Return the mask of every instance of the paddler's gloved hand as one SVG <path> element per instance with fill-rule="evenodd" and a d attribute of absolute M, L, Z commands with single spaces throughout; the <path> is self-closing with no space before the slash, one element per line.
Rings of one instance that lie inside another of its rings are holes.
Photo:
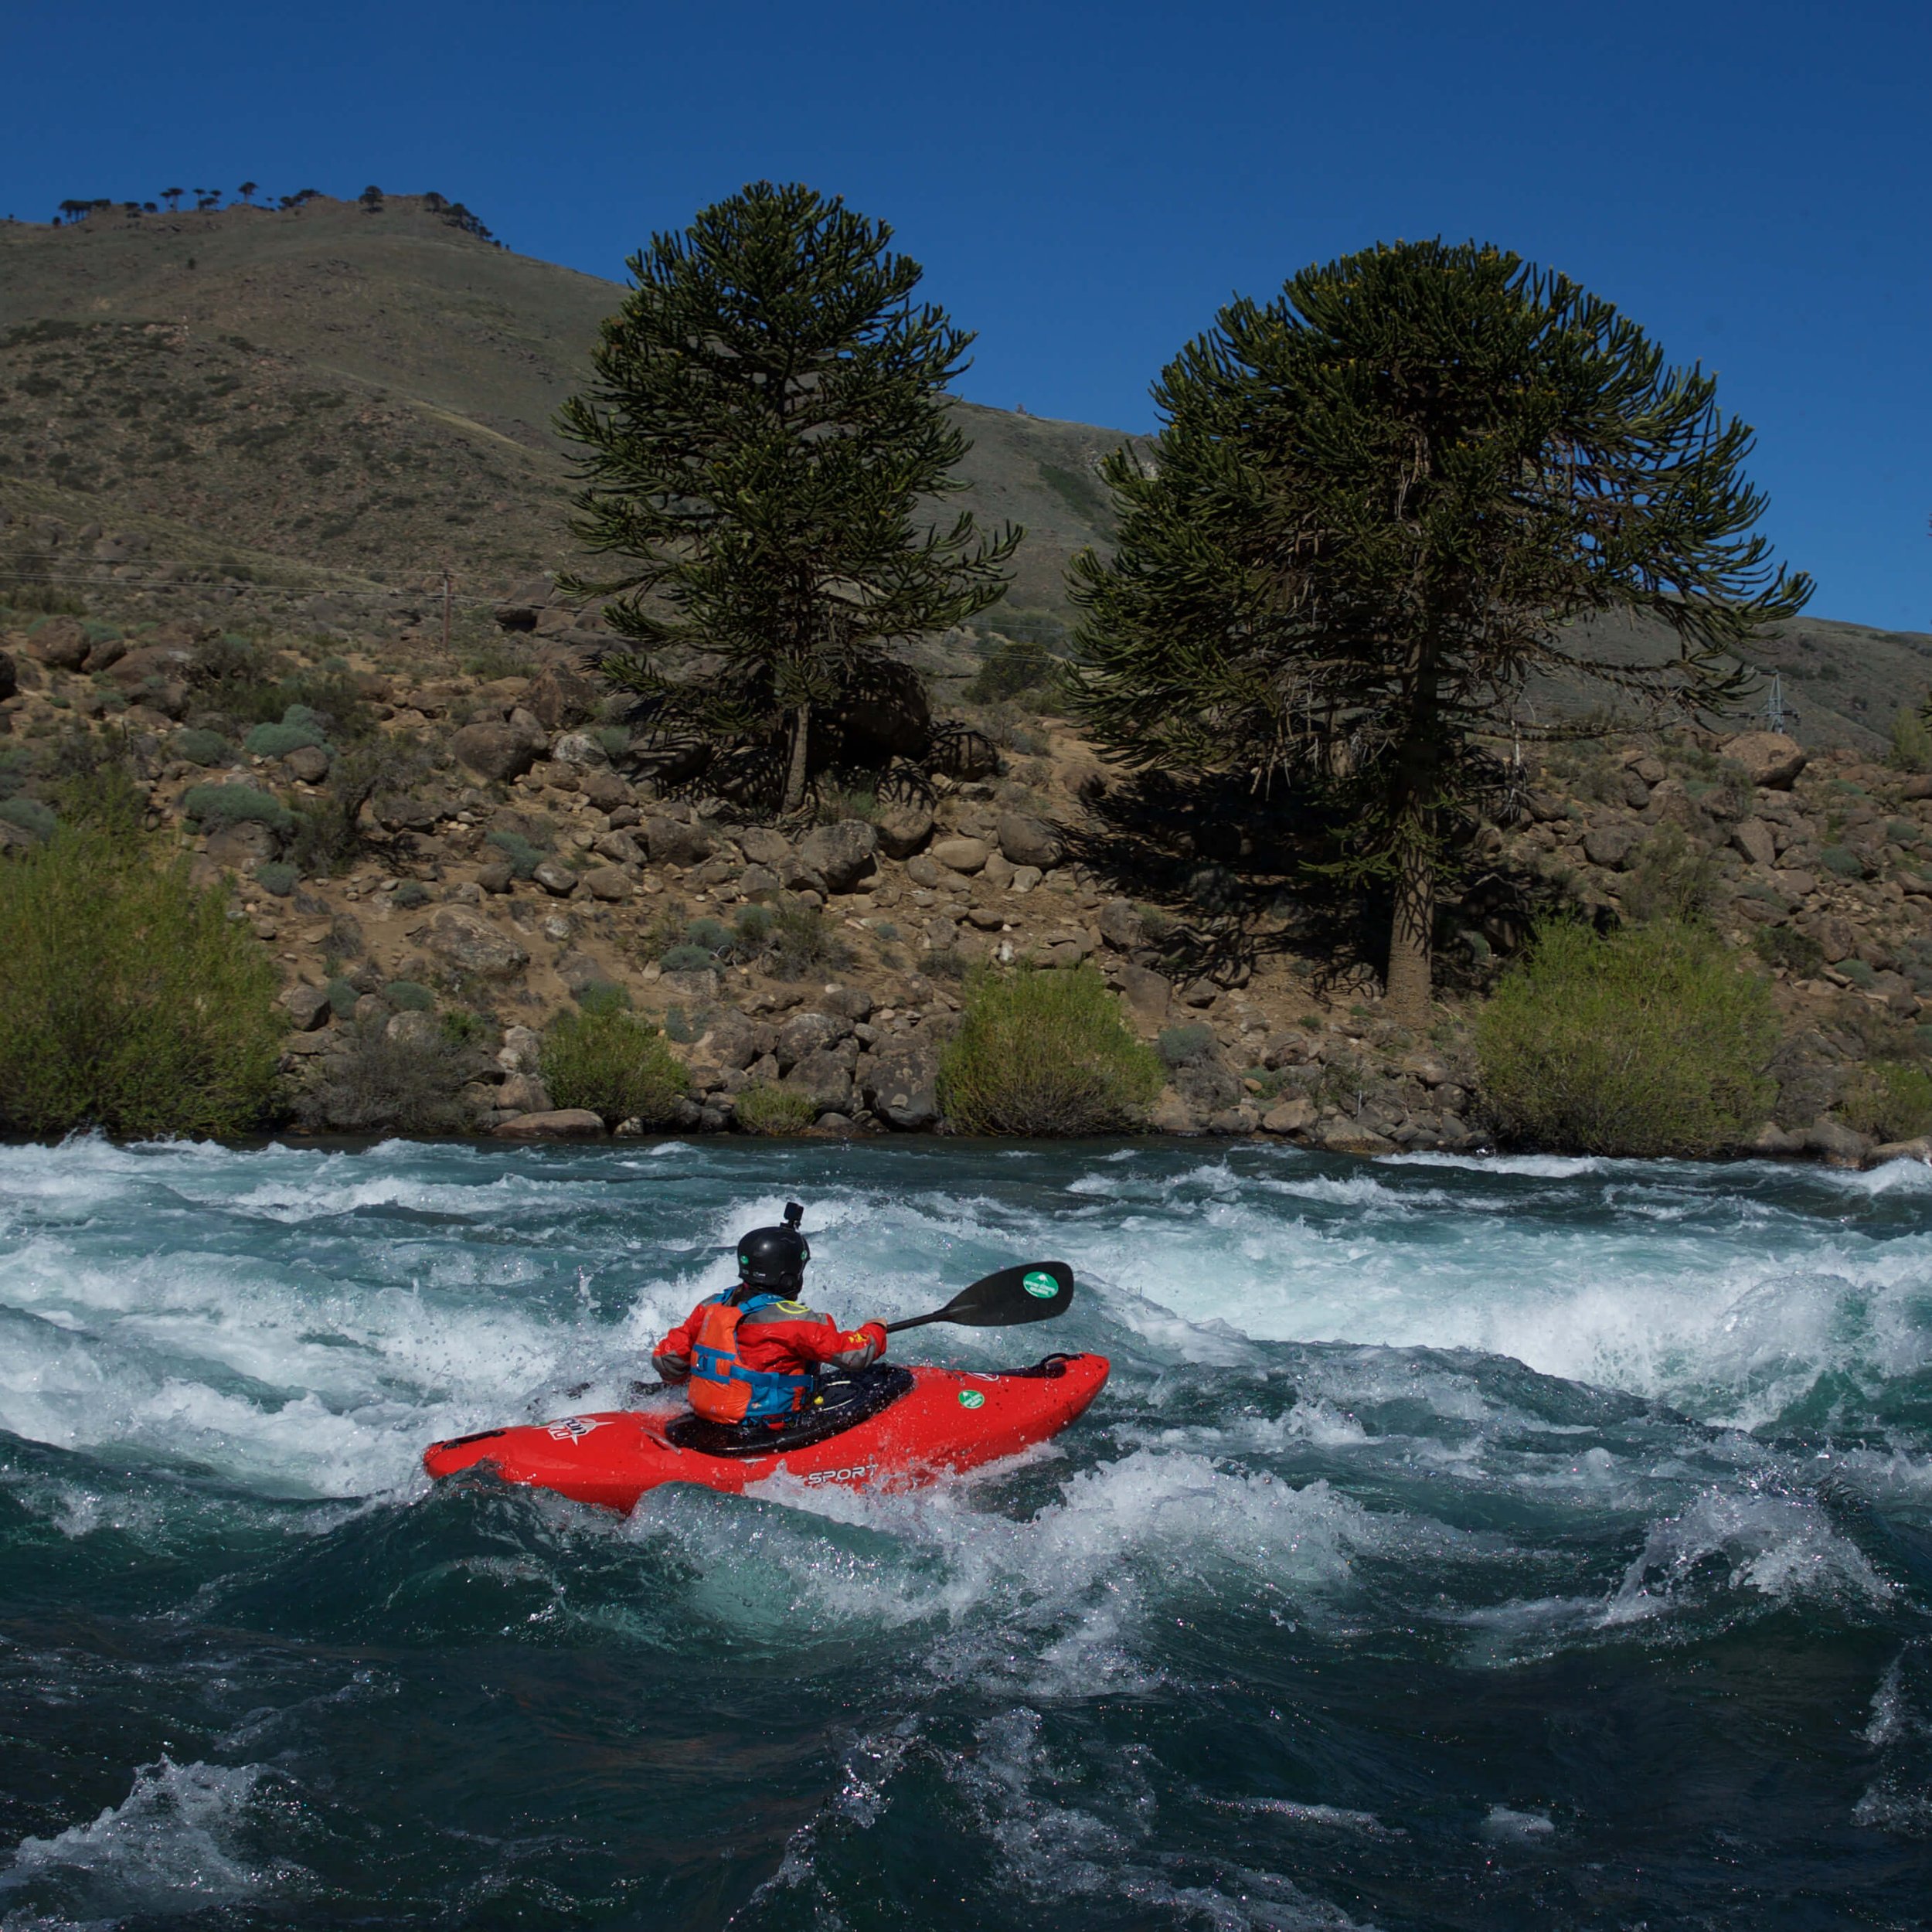
<path fill-rule="evenodd" d="M 688 1355 L 674 1350 L 653 1354 L 652 1364 L 662 1380 L 667 1384 L 679 1385 L 688 1381 L 690 1373 L 690 1360 Z"/>
<path fill-rule="evenodd" d="M 820 1358 L 825 1365 L 849 1371 L 866 1366 L 886 1352 L 888 1337 L 883 1325 L 874 1321 L 856 1328 L 840 1332 L 836 1346 Z"/>

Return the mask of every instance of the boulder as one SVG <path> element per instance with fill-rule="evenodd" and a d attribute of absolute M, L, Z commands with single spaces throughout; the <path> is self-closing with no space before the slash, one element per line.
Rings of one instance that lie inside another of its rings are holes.
<path fill-rule="evenodd" d="M 440 1022 L 434 1012 L 412 1009 L 396 1013 L 389 1018 L 383 1030 L 386 1037 L 404 1045 L 421 1046 L 436 1044 L 441 1038 Z"/>
<path fill-rule="evenodd" d="M 1391 1154 L 1398 1151 L 1396 1142 L 1356 1123 L 1339 1119 L 1325 1125 L 1316 1138 L 1327 1151 L 1362 1156 Z"/>
<path fill-rule="evenodd" d="M 1013 866 L 1031 865 L 1046 870 L 1058 862 L 1064 852 L 1064 839 L 1058 830 L 1036 817 L 1010 811 L 1002 815 L 998 821 L 998 849 Z"/>
<path fill-rule="evenodd" d="M 831 825 L 818 827 L 806 835 L 797 849 L 798 863 L 821 876 L 831 892 L 845 893 L 855 889 L 862 879 L 873 870 L 879 838 L 875 827 L 863 820 L 846 820 Z"/>
<path fill-rule="evenodd" d="M 1585 855 L 1593 865 L 1618 871 L 1627 867 L 1634 851 L 1642 843 L 1643 834 L 1640 828 L 1622 824 L 1591 825 L 1585 832 L 1583 841 Z"/>
<path fill-rule="evenodd" d="M 828 1049 L 812 1052 L 799 1059 L 784 1077 L 784 1085 L 807 1095 L 818 1114 L 849 1111 L 854 1091 L 853 1064 L 856 1055 Z"/>
<path fill-rule="evenodd" d="M 371 808 L 378 824 L 388 832 L 431 832 L 444 815 L 445 808 L 437 804 L 412 798 L 390 795 L 376 798 Z"/>
<path fill-rule="evenodd" d="M 508 862 L 494 862 L 481 866 L 478 872 L 475 883 L 482 891 L 493 895 L 508 893 L 512 890 L 515 876 L 513 869 Z"/>
<path fill-rule="evenodd" d="M 1900 794 L 1903 801 L 1911 801 L 1932 799 L 1932 773 L 1922 773 L 1907 776 L 1901 783 Z"/>
<path fill-rule="evenodd" d="M 632 804 L 634 796 L 632 787 L 616 773 L 607 768 L 593 768 L 581 774 L 579 791 L 598 809 L 608 813 Z"/>
<path fill-rule="evenodd" d="M 1869 1158 L 1875 1165 L 1895 1160 L 1907 1160 L 1932 1165 L 1932 1136 L 1920 1136 L 1909 1140 L 1882 1144 L 1873 1149 Z"/>
<path fill-rule="evenodd" d="M 746 866 L 737 879 L 737 889 L 741 897 L 755 900 L 770 898 L 777 893 L 781 886 L 778 875 L 766 866 L 753 863 Z"/>
<path fill-rule="evenodd" d="M 916 886 L 926 889 L 937 889 L 947 877 L 929 853 L 920 853 L 906 862 L 906 871 L 908 879 Z"/>
<path fill-rule="evenodd" d="M 103 638 L 94 644 L 85 660 L 84 668 L 90 675 L 106 672 L 127 655 L 129 647 L 123 638 Z"/>
<path fill-rule="evenodd" d="M 1760 818 L 1750 817 L 1740 821 L 1731 830 L 1729 842 L 1749 863 L 1769 867 L 1775 862 L 1776 848 L 1770 828 Z"/>
<path fill-rule="evenodd" d="M 485 779 L 502 781 L 512 781 L 527 772 L 536 761 L 539 747 L 535 740 L 512 726 L 479 722 L 461 727 L 450 740 L 450 751 L 464 767 Z"/>
<path fill-rule="evenodd" d="M 1121 994 L 1136 1019 L 1145 1027 L 1151 1029 L 1165 1024 L 1172 991 L 1170 980 L 1156 971 L 1138 966 L 1127 966 L 1121 972 Z"/>
<path fill-rule="evenodd" d="M 1304 1131 L 1313 1122 L 1316 1111 L 1314 1103 L 1306 1096 L 1298 1096 L 1278 1103 L 1264 1114 L 1260 1124 L 1264 1131 L 1281 1135 Z"/>
<path fill-rule="evenodd" d="M 543 671 L 529 682 L 521 696 L 521 703 L 550 732 L 566 730 L 593 717 L 597 706 L 597 691 L 587 680 L 567 670 L 553 668 Z"/>
<path fill-rule="evenodd" d="M 904 861 L 922 850 L 932 836 L 934 820 L 930 806 L 916 800 L 893 801 L 883 807 L 876 823 L 879 851 L 889 859 Z"/>
<path fill-rule="evenodd" d="M 1200 977 L 1192 981 L 1182 988 L 1179 996 L 1184 1005 L 1199 1009 L 1204 1009 L 1212 1006 L 1222 990 L 1209 978 Z"/>
<path fill-rule="evenodd" d="M 1164 1089 L 1149 1114 L 1149 1124 L 1155 1132 L 1167 1134 L 1194 1134 L 1201 1131 L 1200 1121 L 1185 1100 L 1172 1087 Z"/>
<path fill-rule="evenodd" d="M 1823 1158 L 1829 1165 L 1859 1167 L 1875 1144 L 1873 1139 L 1827 1117 L 1821 1117 L 1803 1132 L 1805 1149 Z"/>
<path fill-rule="evenodd" d="M 621 866 L 611 866 L 592 869 L 583 875 L 583 884 L 592 897 L 601 902 L 615 903 L 626 903 L 632 897 L 633 888 L 630 876 Z"/>
<path fill-rule="evenodd" d="M 869 1021 L 875 1008 L 872 995 L 860 987 L 840 985 L 825 987 L 820 997 L 819 1006 L 827 1015 L 854 1025 Z"/>
<path fill-rule="evenodd" d="M 884 1040 L 859 1062 L 855 1082 L 874 1114 L 891 1127 L 906 1132 L 931 1129 L 940 1118 L 936 1086 L 940 1048 L 937 1039 L 923 1029 L 913 1033 Z"/>
<path fill-rule="evenodd" d="M 217 831 L 209 838 L 205 855 L 209 865 L 234 869 L 250 869 L 273 857 L 276 843 L 274 835 L 266 825 L 250 821 L 244 821 Z"/>
<path fill-rule="evenodd" d="M 515 1139 L 553 1139 L 600 1135 L 604 1132 L 604 1122 L 597 1114 L 587 1109 L 575 1108 L 522 1114 L 515 1119 L 500 1123 L 492 1131 L 494 1137 Z"/>
<path fill-rule="evenodd" d="M 1723 755 L 1742 767 L 1754 786 L 1774 790 L 1788 790 L 1808 764 L 1808 755 L 1795 740 L 1781 733 L 1753 731 L 1726 740 L 1721 747 Z"/>
<path fill-rule="evenodd" d="M 282 761 L 293 779 L 310 784 L 318 784 L 328 777 L 332 761 L 328 751 L 320 747 L 298 747 L 285 754 Z"/>
<path fill-rule="evenodd" d="M 554 1111 L 554 1101 L 545 1083 L 534 1071 L 515 1070 L 510 1072 L 494 1091 L 494 1104 L 502 1109 L 521 1114 L 543 1114 Z"/>
<path fill-rule="evenodd" d="M 503 1042 L 496 1055 L 497 1063 L 507 1073 L 536 1073 L 540 1063 L 542 1037 L 535 1029 L 514 1023 L 505 1029 Z"/>
<path fill-rule="evenodd" d="M 318 988 L 299 984 L 280 995 L 280 1003 L 288 1014 L 292 1029 L 298 1033 L 307 1033 L 321 1027 L 329 1018 L 331 1006 L 328 994 Z"/>
<path fill-rule="evenodd" d="M 1107 945 L 1123 952 L 1131 952 L 1145 943 L 1145 928 L 1141 916 L 1132 903 L 1124 899 L 1114 899 L 1101 907 L 1097 922 L 1100 937 Z"/>
<path fill-rule="evenodd" d="M 774 1047 L 781 1070 L 788 1070 L 800 1060 L 832 1046 L 849 1032 L 849 1024 L 826 1013 L 813 1011 L 796 1013 L 778 1029 Z"/>
<path fill-rule="evenodd" d="M 981 870 L 992 849 L 985 840 L 975 837 L 956 835 L 937 841 L 931 847 L 929 856 L 939 866 L 956 873 L 971 876 Z"/>
<path fill-rule="evenodd" d="M 773 828 L 753 825 L 738 832 L 736 841 L 747 861 L 776 869 L 792 855 L 791 842 Z"/>
<path fill-rule="evenodd" d="M 56 617 L 46 620 L 29 635 L 27 649 L 39 662 L 51 668 L 70 671 L 79 671 L 94 646 L 80 622 L 71 617 Z"/>
<path fill-rule="evenodd" d="M 607 769 L 609 758 L 601 743 L 586 732 L 566 732 L 557 739 L 550 752 L 553 761 L 577 769 L 580 779 L 590 769 Z"/>
<path fill-rule="evenodd" d="M 597 837 L 590 849 L 615 866 L 634 866 L 644 863 L 645 852 L 628 831 L 619 829 L 608 832 Z"/>
<path fill-rule="evenodd" d="M 777 1031 L 767 1023 L 755 1021 L 734 1010 L 726 1009 L 713 1016 L 702 1036 L 693 1045 L 689 1060 L 694 1075 L 706 1069 L 737 1072 L 750 1067 L 774 1047 Z"/>
<path fill-rule="evenodd" d="M 474 913 L 456 908 L 444 908 L 436 913 L 423 940 L 427 948 L 446 965 L 460 972 L 489 978 L 509 978 L 522 971 L 529 963 L 528 951 Z"/>
<path fill-rule="evenodd" d="M 555 859 L 546 859 L 536 866 L 532 875 L 533 881 L 553 896 L 567 898 L 576 892 L 580 882 L 579 875 Z"/>
<path fill-rule="evenodd" d="M 710 833 L 702 826 L 665 816 L 655 816 L 645 819 L 642 829 L 652 863 L 687 866 L 697 864 L 712 855 L 716 843 Z"/>
<path fill-rule="evenodd" d="M 705 1005 L 717 998 L 720 983 L 719 973 L 713 968 L 698 968 L 691 970 L 662 972 L 656 983 L 659 993 L 668 1002 Z"/>

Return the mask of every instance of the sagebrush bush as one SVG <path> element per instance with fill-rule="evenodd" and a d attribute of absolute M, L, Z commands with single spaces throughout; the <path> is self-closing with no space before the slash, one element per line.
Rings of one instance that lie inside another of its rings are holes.
<path fill-rule="evenodd" d="M 487 834 L 485 842 L 501 852 L 511 866 L 513 876 L 520 879 L 529 879 L 546 855 L 544 851 L 516 832 L 499 829 Z"/>
<path fill-rule="evenodd" d="M 774 1083 L 755 1082 L 736 1097 L 734 1119 L 741 1131 L 767 1137 L 797 1135 L 811 1126 L 816 1117 L 816 1108 L 809 1097 L 797 1090 Z"/>
<path fill-rule="evenodd" d="M 395 1133 L 431 1135 L 466 1132 L 474 1127 L 476 1108 L 463 1094 L 464 1087 L 483 1070 L 484 1061 L 440 1030 L 430 1038 L 390 1034 L 386 1018 L 380 1016 L 347 1025 L 335 1049 L 325 1060 L 320 1076 L 294 1104 L 298 1123 L 309 1131 L 368 1134 Z"/>
<path fill-rule="evenodd" d="M 56 828 L 56 815 L 43 802 L 27 797 L 15 797 L 0 804 L 0 820 L 28 833 L 44 842 L 51 837 Z"/>
<path fill-rule="evenodd" d="M 1891 729 L 1890 763 L 1897 769 L 1912 773 L 1932 772 L 1932 731 L 1926 715 L 1906 707 L 1900 707 L 1895 716 Z"/>
<path fill-rule="evenodd" d="M 229 767 L 239 762 L 239 755 L 234 747 L 219 733 L 211 730 L 193 728 L 180 731 L 172 741 L 169 747 L 172 755 L 203 768 Z"/>
<path fill-rule="evenodd" d="M 1527 960 L 1506 975 L 1475 1023 L 1483 1102 L 1499 1138 L 1553 1151 L 1639 1157 L 1710 1155 L 1736 1143 L 1769 1112 L 1774 1088 L 1764 1070 L 1778 1041 L 1778 1024 L 1765 980 L 1744 971 L 1715 934 L 1700 926 L 1664 920 L 1604 938 L 1573 921 L 1543 928 Z"/>
<path fill-rule="evenodd" d="M 1033 1136 L 1104 1134 L 1138 1128 L 1165 1082 L 1159 1057 L 1127 1029 L 1100 973 L 1086 964 L 1071 970 L 980 968 L 970 978 L 961 1028 L 942 1054 L 939 1077 L 940 1104 L 951 1125 L 964 1132 Z"/>
<path fill-rule="evenodd" d="M 404 979 L 398 979 L 385 985 L 382 997 L 396 1011 L 430 1011 L 435 1005 L 434 995 L 429 988 L 417 982 Z"/>
<path fill-rule="evenodd" d="M 247 784 L 196 785 L 181 798 L 181 811 L 211 832 L 247 822 L 260 822 L 277 834 L 289 832 L 294 825 L 293 816 L 278 799 Z"/>
<path fill-rule="evenodd" d="M 1907 1140 L 1932 1132 L 1932 1074 L 1924 1066 L 1893 1061 L 1876 1061 L 1867 1065 L 1850 1085 L 1842 1107 L 1847 1123 L 1859 1131 L 1873 1134 L 1883 1141 Z"/>
<path fill-rule="evenodd" d="M 1621 888 L 1624 911 L 1634 922 L 1684 921 L 1704 918 L 1711 912 L 1722 876 L 1722 864 L 1716 853 L 1689 839 L 1681 828 L 1669 824 L 1645 842 L 1638 852 Z"/>
<path fill-rule="evenodd" d="M 244 740 L 244 749 L 253 756 L 279 758 L 297 749 L 324 746 L 327 743 L 321 719 L 308 706 L 291 704 L 278 722 L 259 724 L 250 730 Z"/>
<path fill-rule="evenodd" d="M 287 897 L 292 894 L 299 882 L 300 874 L 294 866 L 280 862 L 269 862 L 258 866 L 253 876 L 257 884 L 264 890 L 277 897 Z"/>
<path fill-rule="evenodd" d="M 546 1032 L 541 1053 L 541 1073 L 555 1105 L 560 1108 L 584 1108 L 599 1114 L 608 1129 L 634 1117 L 648 1127 L 668 1124 L 687 1090 L 686 1074 L 657 1027 L 626 1010 L 621 995 L 613 989 L 587 995 L 580 1009 L 557 1014 Z"/>
<path fill-rule="evenodd" d="M 242 1134 L 264 1124 L 275 1106 L 283 1021 L 273 1005 L 277 977 L 267 955 L 245 930 L 228 919 L 221 895 L 192 888 L 185 859 L 161 865 L 147 841 L 85 827 L 60 829 L 46 847 L 0 865 L 0 1131 L 46 1136 L 93 1127 L 126 1138 Z"/>

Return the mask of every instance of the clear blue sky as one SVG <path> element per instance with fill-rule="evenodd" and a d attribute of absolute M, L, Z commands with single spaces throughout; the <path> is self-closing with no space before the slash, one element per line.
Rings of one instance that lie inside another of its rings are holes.
<path fill-rule="evenodd" d="M 1772 496 L 1766 527 L 1784 557 L 1818 578 L 1814 614 L 1932 629 L 1932 248 L 1928 248 L 1932 4 L 1863 0 L 1837 8 L 1763 0 L 1424 5 L 1393 1 L 931 5 L 707 0 L 236 7 L 11 0 L 0 9 L 0 212 L 44 219 L 66 196 L 148 199 L 169 183 L 439 191 L 468 202 L 514 248 L 613 277 L 643 238 L 756 177 L 804 179 L 894 225 L 934 296 L 980 337 L 963 392 L 976 400 L 1131 430 L 1152 427 L 1148 381 L 1232 292 L 1270 294 L 1296 267 L 1388 237 L 1480 237 L 1561 270 L 1625 309 L 1675 359 L 1717 369 L 1721 401 L 1760 432 L 1753 474 Z"/>

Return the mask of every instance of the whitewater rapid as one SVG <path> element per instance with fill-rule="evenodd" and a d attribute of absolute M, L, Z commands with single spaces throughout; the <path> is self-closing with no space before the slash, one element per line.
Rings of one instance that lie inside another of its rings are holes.
<path fill-rule="evenodd" d="M 519 1911 L 597 1924 L 899 1925 L 940 1908 L 1026 1925 L 1757 1924 L 1777 1886 L 1821 1901 L 1811 1923 L 1891 1923 L 1932 1887 L 1932 1172 L 1413 1156 L 1358 1164 L 1269 1146 L 628 1144 L 594 1149 L 114 1146 L 0 1148 L 0 1723 L 24 1743 L 0 1772 L 0 1923 L 496 1923 Z M 628 1400 L 658 1334 L 730 1278 L 734 1235 L 804 1199 L 815 1302 L 852 1318 L 923 1313 L 978 1275 L 1020 1259 L 1072 1261 L 1081 1291 L 1053 1332 L 921 1330 L 909 1359 L 1012 1364 L 1052 1347 L 1105 1352 L 1114 1379 L 1075 1431 L 988 1479 L 918 1495 L 658 1492 L 625 1522 L 543 1497 L 430 1490 L 418 1458 L 433 1437 Z"/>

